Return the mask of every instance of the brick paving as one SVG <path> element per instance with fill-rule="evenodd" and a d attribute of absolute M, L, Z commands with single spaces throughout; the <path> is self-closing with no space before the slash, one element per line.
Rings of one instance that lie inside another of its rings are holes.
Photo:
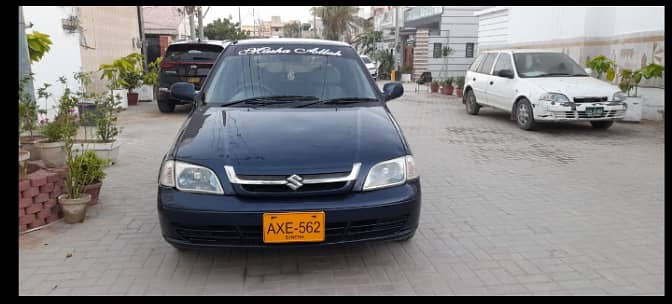
<path fill-rule="evenodd" d="M 413 150 L 422 177 L 423 203 L 420 228 L 414 239 L 406 243 L 388 242 L 336 248 L 272 250 L 229 249 L 220 251 L 178 252 L 162 240 L 156 212 L 156 188 L 159 163 L 189 111 L 180 108 L 173 114 L 160 114 L 154 103 L 143 103 L 124 112 L 119 120 L 123 128 L 119 162 L 108 169 L 98 205 L 90 208 L 85 223 L 70 225 L 58 222 L 19 237 L 19 295 L 442 295 L 664 295 L 664 133 L 662 122 L 620 123 L 605 131 L 592 130 L 588 124 L 549 125 L 534 133 L 521 130 L 503 113 L 484 108 L 478 116 L 467 115 L 458 99 L 440 95 L 414 92 L 410 85 L 405 96 L 389 103 Z"/>

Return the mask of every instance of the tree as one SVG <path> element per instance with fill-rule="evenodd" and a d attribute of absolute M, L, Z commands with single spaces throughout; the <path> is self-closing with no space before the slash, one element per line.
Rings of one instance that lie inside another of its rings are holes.
<path fill-rule="evenodd" d="M 323 27 L 323 38 L 330 40 L 340 40 L 345 37 L 347 33 L 352 33 L 355 27 L 362 22 L 360 18 L 356 16 L 359 9 L 357 6 L 324 6 L 320 7 L 315 7 L 311 8 L 311 14 L 322 19 Z"/>
<path fill-rule="evenodd" d="M 356 36 L 353 42 L 353 46 L 362 54 L 371 56 L 375 50 L 375 46 L 376 42 L 382 41 L 382 31 L 370 31 L 366 31 L 361 33 Z"/>
<path fill-rule="evenodd" d="M 299 38 L 300 36 L 300 26 L 301 26 L 299 22 L 291 22 L 293 23 L 288 23 L 283 26 L 283 36 L 286 37 L 295 38 Z"/>
<path fill-rule="evenodd" d="M 239 40 L 248 38 L 247 32 L 241 31 L 238 23 L 232 23 L 227 19 L 223 19 L 219 18 L 211 23 L 205 26 L 204 31 L 205 36 L 210 39 L 217 40 Z"/>

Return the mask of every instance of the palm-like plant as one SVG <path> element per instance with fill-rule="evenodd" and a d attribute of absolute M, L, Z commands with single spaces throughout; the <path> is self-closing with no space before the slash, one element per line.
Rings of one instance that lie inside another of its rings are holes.
<path fill-rule="evenodd" d="M 361 53 L 367 55 L 372 55 L 375 50 L 375 45 L 377 41 L 382 41 L 382 31 L 366 31 L 361 33 L 356 36 L 353 42 L 353 46 Z"/>
<path fill-rule="evenodd" d="M 285 24 L 283 27 L 283 33 L 284 37 L 297 38 L 299 38 L 300 34 L 300 28 L 301 24 L 298 22 L 293 22 L 291 23 Z"/>
<path fill-rule="evenodd" d="M 356 15 L 359 9 L 357 6 L 323 6 L 321 7 L 315 7 L 311 8 L 311 14 L 322 19 L 323 27 L 323 38 L 330 40 L 339 40 L 347 35 L 345 33 L 351 33 L 360 22 L 361 24 L 361 18 L 357 17 Z"/>

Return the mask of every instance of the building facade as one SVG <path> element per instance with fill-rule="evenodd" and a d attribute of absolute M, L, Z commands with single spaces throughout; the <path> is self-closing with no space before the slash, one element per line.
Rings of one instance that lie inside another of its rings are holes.
<path fill-rule="evenodd" d="M 396 7 L 376 7 L 372 8 L 374 15 L 374 28 L 383 33 L 383 41 L 377 45 L 378 49 L 394 49 L 399 69 L 405 66 L 412 67 L 414 80 L 418 78 L 423 72 L 431 72 L 433 79 L 444 79 L 448 77 L 463 76 L 469 65 L 474 61 L 477 44 L 478 18 L 473 14 L 485 8 L 477 6 L 416 6 L 414 7 L 399 7 L 399 13 Z M 399 26 L 399 38 L 396 37 L 396 26 Z M 395 50 L 395 42 L 398 38 L 398 44 Z"/>
<path fill-rule="evenodd" d="M 192 39 L 196 37 L 191 37 L 191 29 L 189 20 L 189 16 L 185 10 L 184 6 L 142 6 L 143 21 L 147 51 L 147 62 L 153 62 L 156 58 L 164 56 L 168 45 L 174 41 Z"/>
<path fill-rule="evenodd" d="M 615 61 L 618 66 L 628 69 L 638 69 L 651 63 L 656 63 L 664 66 L 665 57 L 664 48 L 665 37 L 664 28 L 664 7 L 518 7 L 496 6 L 475 13 L 479 20 L 478 41 L 479 51 L 507 48 L 528 48 L 556 50 L 567 54 L 580 64 L 585 66 L 587 60 L 598 55 L 605 55 Z M 642 117 L 648 119 L 663 119 L 660 111 L 664 110 L 664 79 L 643 80 L 641 86 L 639 92 L 644 98 Z"/>

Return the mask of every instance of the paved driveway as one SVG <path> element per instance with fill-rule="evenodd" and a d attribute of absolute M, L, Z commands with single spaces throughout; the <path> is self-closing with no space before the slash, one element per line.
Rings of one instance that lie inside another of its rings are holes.
<path fill-rule="evenodd" d="M 153 103 L 143 103 L 124 112 L 120 120 L 124 128 L 119 163 L 108 169 L 98 206 L 90 208 L 85 223 L 70 225 L 58 222 L 44 229 L 20 236 L 19 291 L 21 295 L 144 294 L 316 294 L 320 295 L 375 294 L 445 295 L 458 294 L 664 294 L 664 136 L 662 123 L 618 124 L 606 131 L 595 131 L 587 125 L 552 125 L 535 132 L 522 131 L 502 113 L 484 108 L 477 117 L 467 115 L 458 99 L 410 92 L 404 97 L 389 104 L 412 147 L 421 174 L 423 190 L 423 204 L 419 232 L 409 243 L 381 243 L 332 249 L 288 250 L 225 250 L 218 252 L 178 252 L 162 240 L 156 213 L 156 183 L 159 164 L 187 113 L 160 114 Z"/>

